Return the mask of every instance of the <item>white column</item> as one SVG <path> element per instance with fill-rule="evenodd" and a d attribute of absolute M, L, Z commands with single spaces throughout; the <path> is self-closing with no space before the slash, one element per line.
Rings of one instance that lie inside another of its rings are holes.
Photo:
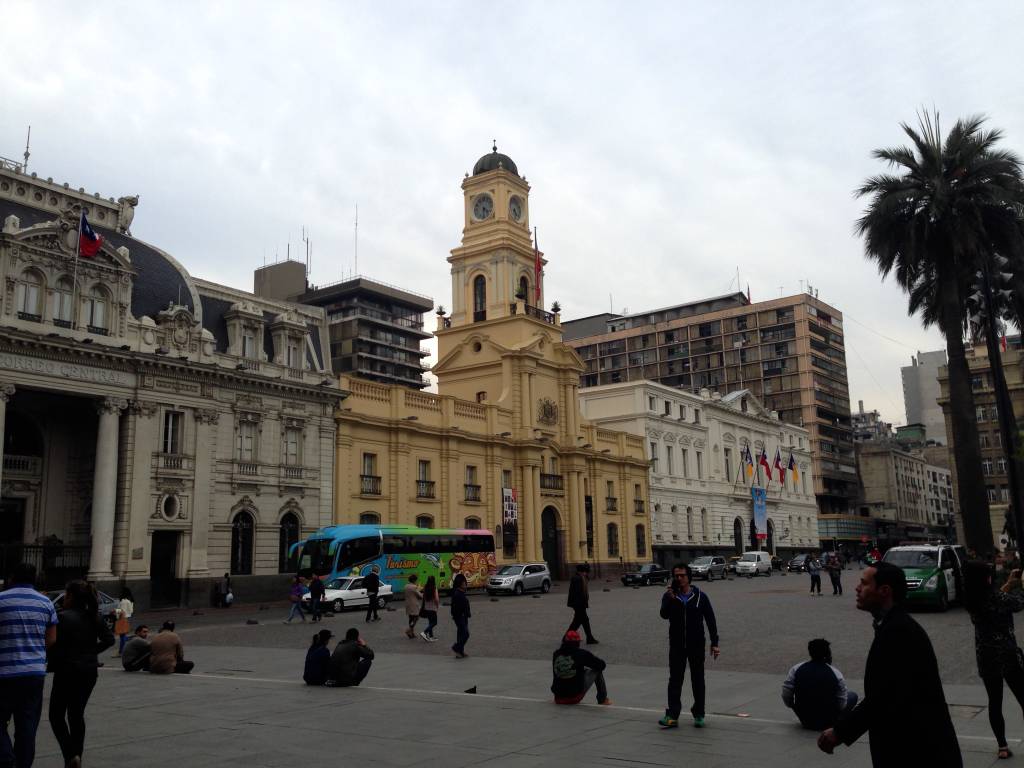
<path fill-rule="evenodd" d="M 92 544 L 88 579 L 92 581 L 114 579 L 111 568 L 115 514 L 118 459 L 118 440 L 119 418 L 121 411 L 127 407 L 127 401 L 119 398 L 106 398 L 96 405 L 99 416 L 95 465 L 91 522 L 91 536 Z"/>
<path fill-rule="evenodd" d="M 192 522 L 188 576 L 192 578 L 201 578 L 209 575 L 208 564 L 208 545 L 210 521 L 212 474 L 215 463 L 217 438 L 216 429 L 220 414 L 216 409 L 197 409 L 194 414 L 196 429 L 196 437 L 193 504 L 191 512 Z"/>
<path fill-rule="evenodd" d="M 5 424 L 6 410 L 7 404 L 15 392 L 15 386 L 8 383 L 0 383 L 0 488 L 2 488 L 2 474 Z"/>

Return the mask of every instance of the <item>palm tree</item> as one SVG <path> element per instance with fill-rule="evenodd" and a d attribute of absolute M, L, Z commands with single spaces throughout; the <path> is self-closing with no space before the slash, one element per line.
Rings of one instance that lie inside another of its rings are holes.
<path fill-rule="evenodd" d="M 994 253 L 1022 252 L 1021 217 L 1024 189 L 1021 162 L 1013 153 L 995 147 L 1003 136 L 999 130 L 983 130 L 984 117 L 959 119 L 943 140 L 937 115 L 921 115 L 918 128 L 900 124 L 914 146 L 878 149 L 872 154 L 899 172 L 869 177 L 856 192 L 858 197 L 869 196 L 871 201 L 855 229 L 864 238 L 866 257 L 875 261 L 883 277 L 893 273 L 899 285 L 909 294 L 909 313 L 921 313 L 925 324 L 937 323 L 946 340 L 949 383 L 949 407 L 960 507 L 967 543 L 982 556 L 992 555 L 993 543 L 970 380 L 963 339 L 966 316 L 966 300 L 979 265 Z"/>

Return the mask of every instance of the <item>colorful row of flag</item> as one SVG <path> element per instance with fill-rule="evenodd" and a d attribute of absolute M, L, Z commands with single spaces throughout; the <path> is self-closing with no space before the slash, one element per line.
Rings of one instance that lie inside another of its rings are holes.
<path fill-rule="evenodd" d="M 756 461 L 757 466 L 764 468 L 768 483 L 772 481 L 773 471 L 777 472 L 779 485 L 784 484 L 786 472 L 791 471 L 794 483 L 799 481 L 799 472 L 795 458 L 791 450 L 788 462 L 784 465 L 782 460 L 781 451 L 777 448 L 774 462 L 769 464 L 768 457 L 763 447 Z M 755 467 L 755 461 L 751 453 L 749 445 L 745 445 L 741 454 L 741 468 L 748 478 L 753 476 Z"/>

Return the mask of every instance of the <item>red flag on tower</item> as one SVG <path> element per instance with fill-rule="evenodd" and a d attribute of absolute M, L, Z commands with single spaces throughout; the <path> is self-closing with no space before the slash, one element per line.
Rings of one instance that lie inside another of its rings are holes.
<path fill-rule="evenodd" d="M 535 265 L 534 264 L 535 280 L 535 302 L 539 304 L 541 297 L 541 285 L 542 263 L 542 253 L 538 250 L 537 231 L 535 226 L 534 233 Z"/>
<path fill-rule="evenodd" d="M 89 224 L 84 209 L 81 214 L 78 243 L 78 251 L 80 256 L 88 258 L 92 258 L 96 256 L 103 242 L 103 238 L 96 233 Z"/>
<path fill-rule="evenodd" d="M 771 476 L 771 468 L 768 462 L 766 452 L 763 447 L 761 453 L 758 459 L 758 464 L 763 467 L 766 473 L 766 479 L 770 484 Z"/>
<path fill-rule="evenodd" d="M 780 449 L 777 448 L 776 456 L 773 463 L 773 467 L 778 473 L 779 484 L 784 484 L 786 468 L 783 466 L 781 456 Z"/>

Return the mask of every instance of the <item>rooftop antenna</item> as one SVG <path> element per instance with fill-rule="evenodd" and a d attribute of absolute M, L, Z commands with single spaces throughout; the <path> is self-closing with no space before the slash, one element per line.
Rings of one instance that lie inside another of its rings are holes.
<path fill-rule="evenodd" d="M 31 127 L 29 124 L 27 134 L 25 151 L 24 154 L 24 163 L 23 170 L 27 172 L 30 153 L 29 149 L 31 132 Z"/>
<path fill-rule="evenodd" d="M 301 239 L 305 245 L 306 257 L 306 277 L 308 278 L 310 271 L 310 242 L 305 225 L 303 225 Z"/>
<path fill-rule="evenodd" d="M 355 209 L 354 232 L 354 274 L 358 274 L 358 204 L 356 204 Z"/>

